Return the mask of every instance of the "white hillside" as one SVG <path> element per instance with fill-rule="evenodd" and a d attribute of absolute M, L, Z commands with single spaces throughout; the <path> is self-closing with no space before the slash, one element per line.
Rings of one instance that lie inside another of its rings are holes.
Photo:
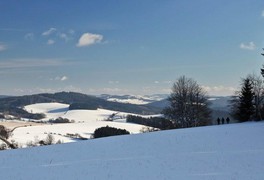
<path fill-rule="evenodd" d="M 42 113 L 46 115 L 46 118 L 43 120 L 48 120 L 53 118 L 57 118 L 63 116 L 69 110 L 69 106 L 68 104 L 56 103 L 36 103 L 38 104 L 33 104 L 25 106 L 24 109 L 29 112 L 32 113 Z"/>
<path fill-rule="evenodd" d="M 127 113 L 108 110 L 104 109 L 90 110 L 69 110 L 69 106 L 68 104 L 54 103 L 37 103 L 39 104 L 35 104 L 29 105 L 24 107 L 25 110 L 32 113 L 43 113 L 47 116 L 43 120 L 55 119 L 59 117 L 66 118 L 70 120 L 74 120 L 76 122 L 85 122 L 98 121 L 105 120 L 110 116 L 113 114 L 116 114 L 116 118 L 119 119 L 125 119 L 126 116 L 132 113 Z M 154 116 L 162 116 L 159 114 L 157 115 L 151 115 Z M 149 116 L 142 116 L 145 117 L 151 117 Z M 132 115 L 136 115 L 138 114 L 134 114 Z"/>
<path fill-rule="evenodd" d="M 13 150 L 9 150 L 0 152 L 1 165 L 0 170 L 0 179 L 16 180 L 18 179 L 25 180 L 32 179 L 45 180 L 43 179 L 56 180 L 60 179 L 67 180 L 77 179 L 81 180 L 85 179 L 142 180 L 150 179 L 158 180 L 162 179 L 199 180 L 262 180 L 264 176 L 263 166 L 264 158 L 264 145 L 263 141 L 264 133 L 264 122 L 258 123 L 248 123 L 185 129 L 166 131 L 143 134 L 104 138 L 73 143 L 33 148 Z"/>
<path fill-rule="evenodd" d="M 48 113 L 46 112 L 53 113 L 57 113 L 55 112 L 59 113 L 61 111 L 63 112 L 68 111 L 69 106 L 68 104 L 56 103 L 36 103 L 38 104 L 33 104 L 25 106 L 25 109 L 30 112 L 33 113 Z"/>
<path fill-rule="evenodd" d="M 30 141 L 34 142 L 36 139 L 41 140 L 45 139 L 47 136 L 47 134 L 52 134 L 54 137 L 56 142 L 60 139 L 63 143 L 74 142 L 78 140 L 67 137 L 67 134 L 76 134 L 76 133 L 82 136 L 82 137 L 90 139 L 91 136 L 97 128 L 108 126 L 118 128 L 125 129 L 131 133 L 131 134 L 135 134 L 140 133 L 140 131 L 144 126 L 135 124 L 125 123 L 114 122 L 104 121 L 90 121 L 92 122 L 82 123 L 67 123 L 49 124 L 45 124 L 37 126 L 33 126 L 21 127 L 15 130 L 11 139 L 12 139 L 19 143 L 19 145 L 24 146 Z"/>
<path fill-rule="evenodd" d="M 69 110 L 69 104 L 53 103 L 39 103 L 30 105 L 24 107 L 25 110 L 32 113 L 42 113 L 47 116 L 41 121 L 47 121 L 51 119 L 55 119 L 59 117 L 66 118 L 70 120 L 74 120 L 74 123 L 52 124 L 44 124 L 17 128 L 13 133 L 12 139 L 16 141 L 19 145 L 23 147 L 29 142 L 33 142 L 38 140 L 42 140 L 46 138 L 48 134 L 53 134 L 56 143 L 59 139 L 64 143 L 78 141 L 67 136 L 67 134 L 78 134 L 85 138 L 90 138 L 91 136 L 97 128 L 108 126 L 118 128 L 125 129 L 132 134 L 136 134 L 140 132 L 146 126 L 135 124 L 130 123 L 126 123 L 125 117 L 129 114 L 128 113 L 118 112 L 104 109 L 90 110 Z M 116 118 L 121 122 L 102 121 L 108 119 L 112 114 L 116 114 Z M 160 116 L 159 114 L 154 116 Z M 144 117 L 149 117 L 148 115 Z"/>

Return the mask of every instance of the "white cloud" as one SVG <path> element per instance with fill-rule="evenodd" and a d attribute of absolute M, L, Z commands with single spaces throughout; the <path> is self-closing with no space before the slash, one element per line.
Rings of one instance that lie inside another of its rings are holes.
<path fill-rule="evenodd" d="M 1 43 L 0 44 L 0 52 L 3 51 L 7 50 L 7 46 L 5 44 Z"/>
<path fill-rule="evenodd" d="M 240 46 L 241 49 L 250 50 L 254 50 L 256 48 L 256 44 L 255 46 L 254 42 L 249 42 L 248 44 L 242 43 L 241 42 Z"/>
<path fill-rule="evenodd" d="M 55 41 L 51 39 L 50 38 L 47 42 L 48 45 L 51 45 L 55 43 Z"/>
<path fill-rule="evenodd" d="M 261 15 L 264 19 L 264 9 L 261 14 Z"/>
<path fill-rule="evenodd" d="M 66 34 L 64 33 L 59 33 L 59 37 L 64 40 L 67 41 L 71 38 Z"/>
<path fill-rule="evenodd" d="M 65 81 L 69 79 L 68 78 L 67 76 L 62 76 L 61 79 L 61 81 Z"/>
<path fill-rule="evenodd" d="M 104 87 L 100 88 L 90 88 L 85 90 L 85 93 L 90 94 L 115 94 L 115 95 L 118 94 L 131 94 L 131 90 L 119 88 L 111 88 L 107 87 L 103 88 Z"/>
<path fill-rule="evenodd" d="M 69 86 L 58 88 L 48 88 L 38 87 L 30 89 L 26 89 L 18 88 L 13 89 L 13 94 L 18 95 L 18 94 L 23 95 L 35 94 L 42 93 L 54 93 L 63 91 L 66 92 L 82 92 L 82 89 L 78 87 L 72 86 L 74 85 L 69 85 Z M 10 91 L 11 90 L 7 91 L 10 92 Z"/>
<path fill-rule="evenodd" d="M 103 36 L 99 34 L 85 33 L 80 37 L 78 44 L 77 43 L 77 47 L 80 47 L 92 45 L 98 43 L 100 43 L 102 41 L 103 37 Z"/>
<path fill-rule="evenodd" d="M 24 93 L 26 91 L 24 89 L 20 88 L 16 88 L 14 89 L 13 90 L 13 91 L 20 94 L 20 93 Z"/>
<path fill-rule="evenodd" d="M 221 96 L 234 95 L 234 93 L 235 93 L 237 89 L 233 87 L 229 87 L 220 85 L 218 86 L 203 86 L 201 87 L 209 93 L 209 95 L 219 95 Z"/>
<path fill-rule="evenodd" d="M 58 76 L 53 79 L 50 80 L 63 81 L 69 80 L 68 79 L 68 77 L 66 76 Z"/>
<path fill-rule="evenodd" d="M 159 81 L 154 81 L 155 84 L 159 84 Z"/>
<path fill-rule="evenodd" d="M 50 29 L 42 33 L 43 36 L 48 36 L 57 31 L 57 29 L 55 28 L 50 28 Z"/>
<path fill-rule="evenodd" d="M 28 33 L 23 37 L 27 40 L 34 40 L 34 34 L 32 33 Z"/>
<path fill-rule="evenodd" d="M 67 31 L 63 32 L 58 29 L 54 28 L 52 28 L 48 29 L 49 30 L 43 32 L 42 35 L 43 36 L 48 37 L 46 38 L 50 38 L 47 43 L 49 45 L 51 45 L 55 43 L 55 39 L 56 41 L 56 42 L 60 40 L 62 40 L 66 42 L 68 42 L 68 41 L 73 39 L 75 32 L 75 31 L 71 29 Z M 29 39 L 30 37 L 31 39 L 31 35 L 30 33 L 26 35 L 25 38 Z"/>

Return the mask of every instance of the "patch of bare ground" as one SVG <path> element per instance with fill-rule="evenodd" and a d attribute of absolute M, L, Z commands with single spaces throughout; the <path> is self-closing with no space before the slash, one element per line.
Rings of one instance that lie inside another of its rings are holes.
<path fill-rule="evenodd" d="M 30 126 L 38 126 L 43 125 L 43 123 L 29 122 L 17 120 L 3 120 L 5 121 L 0 121 L 0 125 L 6 126 L 5 127 L 10 129 L 13 128 L 17 127 Z"/>

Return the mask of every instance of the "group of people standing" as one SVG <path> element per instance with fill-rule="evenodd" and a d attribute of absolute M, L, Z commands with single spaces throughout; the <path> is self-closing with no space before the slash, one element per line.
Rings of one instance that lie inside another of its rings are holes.
<path fill-rule="evenodd" d="M 225 120 L 228 125 L 230 123 L 230 119 L 228 116 L 226 119 L 222 117 L 222 118 L 221 120 L 218 116 L 217 120 L 217 124 L 220 125 L 221 124 L 225 124 Z"/>

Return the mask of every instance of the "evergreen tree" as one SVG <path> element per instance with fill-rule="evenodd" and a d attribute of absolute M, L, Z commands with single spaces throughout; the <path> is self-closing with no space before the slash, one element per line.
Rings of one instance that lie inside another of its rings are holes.
<path fill-rule="evenodd" d="M 122 135 L 130 134 L 130 132 L 128 132 L 128 131 L 124 129 L 120 129 L 113 127 L 105 126 L 107 127 L 103 127 L 97 128 L 94 132 L 94 138 L 98 138 L 111 136 Z"/>
<path fill-rule="evenodd" d="M 239 95 L 237 112 L 236 113 L 237 116 L 239 121 L 242 122 L 248 121 L 251 120 L 252 115 L 253 115 L 255 110 L 253 102 L 254 98 L 254 96 L 253 87 L 251 82 L 249 78 L 245 78 L 247 79 L 243 79 L 243 82 L 240 94 Z"/>

